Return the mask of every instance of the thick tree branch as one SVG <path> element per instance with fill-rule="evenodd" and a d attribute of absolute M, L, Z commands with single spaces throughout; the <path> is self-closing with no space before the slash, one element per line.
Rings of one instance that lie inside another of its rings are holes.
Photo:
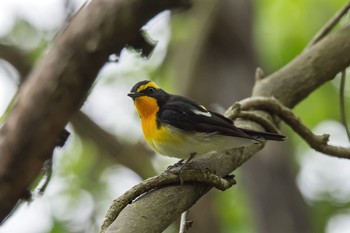
<path fill-rule="evenodd" d="M 178 174 L 173 174 L 167 171 L 157 176 L 150 178 L 135 186 L 129 190 L 120 197 L 114 201 L 107 213 L 103 224 L 101 228 L 101 233 L 104 233 L 111 223 L 115 220 L 118 215 L 124 208 L 138 197 L 150 191 L 155 189 L 159 189 L 165 186 L 172 185 L 178 186 L 182 187 L 184 185 L 180 185 L 180 182 L 185 182 L 186 184 L 193 183 L 202 183 L 216 188 L 223 191 L 229 188 L 236 183 L 232 176 L 222 178 L 205 170 L 188 169 L 181 171 L 181 178 Z"/>
<path fill-rule="evenodd" d="M 138 40 L 140 29 L 147 21 L 163 10 L 178 7 L 187 7 L 190 2 L 183 0 L 164 0 L 160 1 L 154 0 L 145 1 L 139 0 L 93 0 L 89 5 L 78 13 L 55 39 L 49 52 L 41 61 L 31 73 L 27 82 L 23 85 L 17 102 L 7 121 L 0 131 L 0 214 L 0 221 L 7 215 L 39 172 L 44 163 L 54 146 L 55 141 L 72 114 L 79 109 L 86 97 L 90 88 L 93 83 L 98 72 L 111 53 L 119 53 L 124 46 Z"/>
<path fill-rule="evenodd" d="M 180 187 L 176 186 L 171 186 L 156 190 L 146 195 L 129 205 L 120 212 L 116 220 L 107 228 L 106 232 L 109 233 L 121 232 L 125 233 L 130 232 L 143 232 L 148 233 L 161 232 L 179 217 L 183 212 L 191 207 L 198 199 L 209 191 L 211 187 L 210 185 L 200 184 L 190 185 L 186 184 Z M 233 170 L 232 167 L 238 167 L 242 164 L 261 148 L 261 146 L 256 145 L 244 150 L 240 149 L 231 150 L 227 152 L 210 154 L 196 158 L 193 161 L 198 169 L 206 169 L 211 172 L 216 171 L 215 175 L 222 177 L 226 176 Z"/>
<path fill-rule="evenodd" d="M 280 100 L 283 104 L 289 107 L 293 107 L 317 88 L 334 77 L 339 72 L 350 65 L 350 43 L 348 38 L 350 38 L 350 25 L 326 37 L 311 48 L 305 51 L 280 70 L 269 76 L 257 81 L 253 91 L 253 96 L 274 96 Z M 211 188 L 204 185 L 189 185 L 182 187 L 181 192 L 175 187 L 169 187 L 155 191 L 146 195 L 125 208 L 114 222 L 106 231 L 110 233 L 121 232 L 125 233 L 130 232 L 161 232 L 199 199 L 205 193 Z M 238 167 L 253 155 L 259 148 L 253 146 L 243 150 L 237 149 L 224 153 L 217 153 L 205 156 L 195 159 L 197 165 L 212 171 L 216 171 L 218 176 L 224 176 L 228 174 Z M 249 122 L 240 120 L 235 123 L 241 127 L 257 128 Z M 140 219 L 140 213 L 142 209 L 142 216 Z M 148 223 L 152 222 L 151 227 Z"/>

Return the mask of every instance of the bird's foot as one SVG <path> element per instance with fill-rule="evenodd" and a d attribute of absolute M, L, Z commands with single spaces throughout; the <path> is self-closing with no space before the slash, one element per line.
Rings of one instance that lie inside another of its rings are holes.
<path fill-rule="evenodd" d="M 189 169 L 195 169 L 195 166 L 189 162 L 195 157 L 196 153 L 191 153 L 189 158 L 184 162 L 183 162 L 184 160 L 183 159 L 179 161 L 173 165 L 169 166 L 167 169 L 167 171 L 173 174 L 175 174 L 179 176 L 180 180 L 180 184 L 183 185 L 184 182 L 181 176 L 181 174 L 184 170 Z"/>
<path fill-rule="evenodd" d="M 210 169 L 202 168 L 197 167 L 199 166 L 194 166 L 193 162 L 192 164 L 179 171 L 179 170 L 174 171 L 174 170 L 170 171 L 168 170 L 165 172 L 169 172 L 177 176 L 180 182 L 180 185 L 183 186 L 185 181 L 187 182 L 185 183 L 190 183 L 197 182 L 206 184 L 211 185 L 222 191 L 223 191 L 229 188 L 235 184 L 236 184 L 236 181 L 234 175 L 228 175 L 223 177 L 219 176 L 214 172 L 209 170 Z"/>
<path fill-rule="evenodd" d="M 189 158 L 184 162 L 184 159 L 179 160 L 179 161 L 174 164 L 167 167 L 167 171 L 168 171 L 174 174 L 178 174 L 182 172 L 180 171 L 183 170 L 187 165 L 188 167 L 190 163 L 189 162 L 193 159 L 196 154 L 196 153 L 192 152 L 194 153 L 191 153 Z"/>
<path fill-rule="evenodd" d="M 178 169 L 184 165 L 183 161 L 185 160 L 183 159 L 180 160 L 174 164 L 167 167 L 167 171 L 171 172 L 172 173 L 171 171 L 174 170 Z"/>

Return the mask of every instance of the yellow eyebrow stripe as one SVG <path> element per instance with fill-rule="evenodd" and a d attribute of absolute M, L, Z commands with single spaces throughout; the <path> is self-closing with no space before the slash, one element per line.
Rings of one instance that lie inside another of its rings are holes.
<path fill-rule="evenodd" d="M 151 81 L 152 82 L 149 82 L 146 84 L 140 86 L 137 90 L 137 92 L 140 92 L 144 90 L 149 87 L 152 87 L 156 89 L 160 89 L 159 88 L 155 83 Z"/>

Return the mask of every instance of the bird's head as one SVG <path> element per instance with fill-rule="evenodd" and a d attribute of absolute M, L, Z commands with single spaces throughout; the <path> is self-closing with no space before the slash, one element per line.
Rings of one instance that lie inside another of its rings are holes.
<path fill-rule="evenodd" d="M 163 104 L 169 99 L 169 94 L 163 90 L 155 83 L 146 79 L 145 81 L 141 81 L 135 84 L 128 95 L 128 96 L 132 98 L 134 102 L 139 115 L 141 118 L 145 118 L 154 114 L 157 113 L 162 104 Z"/>

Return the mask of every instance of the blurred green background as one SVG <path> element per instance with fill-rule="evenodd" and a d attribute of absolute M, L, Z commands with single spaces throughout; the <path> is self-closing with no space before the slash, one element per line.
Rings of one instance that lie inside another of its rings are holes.
<path fill-rule="evenodd" d="M 112 200 L 143 179 L 159 173 L 176 160 L 155 155 L 148 149 L 143 140 L 139 120 L 131 101 L 126 95 L 135 82 L 146 79 L 152 79 L 169 92 L 183 94 L 192 98 L 214 110 L 222 112 L 234 102 L 250 96 L 254 81 L 255 67 L 261 67 L 267 75 L 281 68 L 301 52 L 313 36 L 337 10 L 345 4 L 345 0 L 299 0 L 293 1 L 259 0 L 252 1 L 244 0 L 196 0 L 192 9 L 185 12 L 164 12 L 148 23 L 144 28 L 158 44 L 150 59 L 141 58 L 136 52 L 125 50 L 120 55 L 112 55 L 111 59 L 119 62 L 108 62 L 101 71 L 88 99 L 80 112 L 73 116 L 68 128 L 72 134 L 64 148 L 56 150 L 54 157 L 53 176 L 45 193 L 41 196 L 34 190 L 34 199 L 31 203 L 21 205 L 0 229 L 0 233 L 24 232 L 28 233 L 97 232 L 106 211 Z M 269 145 L 235 173 L 239 184 L 224 192 L 213 190 L 196 204 L 189 212 L 195 224 L 189 232 L 252 233 L 310 232 L 341 233 L 350 232 L 350 184 L 347 179 L 350 175 L 350 162 L 316 153 L 284 125 L 282 131 L 290 137 L 287 143 Z M 55 35 L 64 25 L 67 19 L 79 9 L 83 1 L 51 0 L 43 2 L 31 0 L 0 0 L 0 106 L 1 122 L 5 120 L 18 89 L 30 70 L 46 54 Z M 345 132 L 339 121 L 339 77 L 319 88 L 293 110 L 303 121 L 317 133 L 331 133 L 331 143 L 348 146 Z M 166 229 L 168 233 L 177 232 L 177 223 Z M 339 28 L 349 22 L 349 16 L 340 22 Z M 349 104 L 349 84 L 346 88 L 346 100 Z"/>

